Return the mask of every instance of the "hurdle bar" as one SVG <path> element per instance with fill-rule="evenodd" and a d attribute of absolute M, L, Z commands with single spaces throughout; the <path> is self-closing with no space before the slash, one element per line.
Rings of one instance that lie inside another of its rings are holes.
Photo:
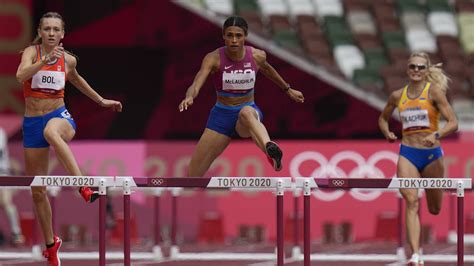
<path fill-rule="evenodd" d="M 311 261 L 310 246 L 310 197 L 312 189 L 326 188 L 329 189 L 351 189 L 355 188 L 366 189 L 437 189 L 456 190 L 458 199 L 457 204 L 458 219 L 457 230 L 457 265 L 460 266 L 464 265 L 464 190 L 468 189 L 472 189 L 472 180 L 465 178 L 403 178 L 381 179 L 344 178 L 343 178 L 296 178 L 296 186 L 304 188 L 304 266 L 310 266 Z"/>
<path fill-rule="evenodd" d="M 51 186 L 58 187 L 75 187 L 86 186 L 99 188 L 99 266 L 105 266 L 106 261 L 105 234 L 105 225 L 106 187 L 123 188 L 124 202 L 124 266 L 131 266 L 130 245 L 130 196 L 134 188 L 146 187 L 161 188 L 170 187 L 181 188 L 186 187 L 190 188 L 241 189 L 275 189 L 277 198 L 276 204 L 277 210 L 277 266 L 283 266 L 284 262 L 283 215 L 283 198 L 284 190 L 292 187 L 292 180 L 288 177 L 227 177 L 197 178 L 158 177 L 154 178 L 146 177 L 116 176 L 10 176 L 0 178 L 0 186 L 28 186 L 32 187 L 36 186 L 47 187 Z"/>
<path fill-rule="evenodd" d="M 284 265 L 284 245 L 283 214 L 283 200 L 284 190 L 292 187 L 292 182 L 291 178 L 273 177 L 223 177 L 201 178 L 174 178 L 134 178 L 138 187 L 164 187 L 181 188 L 185 187 L 202 188 L 231 189 L 237 189 L 276 190 L 276 201 L 277 215 L 276 219 L 277 227 L 277 245 L 276 249 L 277 255 L 277 265 Z M 173 190 L 173 205 L 172 210 L 173 214 L 172 239 L 172 245 L 171 256 L 182 260 L 195 259 L 194 254 L 180 254 L 176 244 L 176 224 L 177 200 L 178 190 Z M 272 254 L 252 254 L 263 259 L 268 259 L 275 256 Z M 197 253 L 196 255 L 200 257 L 205 256 L 216 256 L 211 253 L 207 254 Z M 234 254 L 233 258 L 239 257 Z"/>

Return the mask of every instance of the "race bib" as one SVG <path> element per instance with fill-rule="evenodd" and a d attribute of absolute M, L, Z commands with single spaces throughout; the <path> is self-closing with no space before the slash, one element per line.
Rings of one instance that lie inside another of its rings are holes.
<path fill-rule="evenodd" d="M 32 89 L 41 89 L 60 90 L 64 89 L 65 85 L 65 72 L 53 71 L 46 71 L 42 70 L 44 71 L 38 71 L 32 78 Z"/>
<path fill-rule="evenodd" d="M 255 71 L 251 69 L 247 69 L 245 70 L 236 70 L 229 72 L 223 72 L 223 79 L 222 88 L 224 91 L 227 90 L 246 90 L 253 89 L 255 84 Z"/>
<path fill-rule="evenodd" d="M 430 124 L 429 120 L 428 111 L 426 110 L 407 110 L 402 112 L 401 111 L 400 115 L 402 122 L 403 128 L 404 130 L 412 128 L 418 128 L 416 129 L 425 128 L 429 128 Z"/>

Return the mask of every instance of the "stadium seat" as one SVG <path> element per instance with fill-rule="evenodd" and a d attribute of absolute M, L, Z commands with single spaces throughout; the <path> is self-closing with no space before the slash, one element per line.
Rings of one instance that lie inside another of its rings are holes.
<path fill-rule="evenodd" d="M 256 0 L 247 0 L 243 1 L 233 1 L 234 5 L 234 9 L 237 14 L 239 14 L 247 12 L 258 12 L 258 10 L 259 8 L 257 3 Z"/>
<path fill-rule="evenodd" d="M 443 70 L 449 75 L 447 76 L 455 77 L 459 78 L 463 80 L 467 78 L 466 76 L 465 67 L 463 60 L 452 58 L 451 60 L 447 61 L 446 62 L 443 66 Z"/>
<path fill-rule="evenodd" d="M 273 39 L 277 44 L 290 50 L 294 52 L 300 52 L 302 51 L 300 43 L 297 34 L 293 31 L 290 30 L 286 31 L 280 31 L 274 34 Z"/>
<path fill-rule="evenodd" d="M 375 93 L 379 91 L 383 88 L 383 81 L 379 74 L 376 70 L 367 68 L 363 68 L 365 69 L 355 69 L 352 81 L 353 80 L 355 84 L 366 91 Z"/>
<path fill-rule="evenodd" d="M 384 90 L 387 96 L 391 94 L 394 91 L 400 89 L 406 85 L 408 81 L 408 79 L 405 74 L 405 76 L 391 76 L 383 77 L 384 83 Z"/>
<path fill-rule="evenodd" d="M 315 14 L 315 10 L 311 0 L 287 0 L 287 1 L 289 8 L 289 12 L 293 18 L 301 15 L 307 15 L 314 16 Z"/>
<path fill-rule="evenodd" d="M 288 8 L 284 0 L 258 0 L 257 2 L 261 11 L 262 15 L 265 17 L 267 17 L 271 15 L 276 15 L 287 16 L 288 14 Z"/>
<path fill-rule="evenodd" d="M 406 48 L 405 36 L 403 32 L 399 31 L 395 31 L 397 32 L 382 32 L 382 37 L 385 48 L 390 50 L 393 49 L 402 49 Z"/>
<path fill-rule="evenodd" d="M 314 55 L 315 57 L 319 57 L 330 56 L 331 50 L 327 42 L 323 39 L 306 39 L 303 44 L 306 51 L 309 55 Z"/>
<path fill-rule="evenodd" d="M 357 34 L 371 34 L 375 35 L 377 33 L 377 29 L 371 16 L 369 12 L 367 11 L 359 10 L 355 10 L 357 11 L 349 11 L 347 15 L 347 20 L 352 33 Z"/>
<path fill-rule="evenodd" d="M 427 7 L 430 12 L 448 12 L 452 13 L 454 11 L 454 7 L 449 4 L 448 1 L 449 0 L 428 0 L 427 3 Z"/>
<path fill-rule="evenodd" d="M 437 50 L 436 41 L 432 34 L 427 30 L 421 29 L 408 29 L 406 32 L 406 39 L 409 47 L 412 52 L 419 51 L 429 52 L 433 53 L 438 51 Z"/>
<path fill-rule="evenodd" d="M 412 0 L 396 0 L 397 8 L 398 9 L 400 13 L 412 12 L 416 12 L 423 13 L 425 10 L 424 6 L 419 3 L 418 1 Z"/>
<path fill-rule="evenodd" d="M 298 16 L 296 20 L 296 28 L 300 38 L 303 43 L 305 40 L 316 39 L 324 39 L 323 32 L 321 28 L 312 16 L 308 19 L 307 16 Z"/>
<path fill-rule="evenodd" d="M 455 1 L 455 5 L 456 9 L 459 13 L 464 12 L 474 12 L 474 2 L 473 2 L 470 0 L 457 0 L 459 1 Z"/>
<path fill-rule="evenodd" d="M 458 16 L 460 35 L 461 44 L 466 54 L 474 53 L 474 11 L 472 12 L 466 12 L 462 11 Z"/>
<path fill-rule="evenodd" d="M 234 14 L 234 8 L 233 4 L 231 0 L 205 0 L 205 4 L 209 10 L 219 14 L 228 15 Z"/>
<path fill-rule="evenodd" d="M 380 46 L 379 48 L 375 48 L 366 50 L 363 51 L 366 64 L 367 69 L 377 70 L 384 66 L 389 65 L 390 63 L 382 48 Z"/>
<path fill-rule="evenodd" d="M 458 36 L 458 31 L 455 19 L 452 13 L 448 12 L 441 12 L 437 11 L 439 12 L 430 12 L 428 15 L 428 24 L 431 31 L 434 35 L 439 35 Z"/>
<path fill-rule="evenodd" d="M 382 42 L 379 36 L 378 35 L 366 34 L 355 34 L 354 37 L 357 44 L 361 50 L 373 49 L 374 48 L 382 47 Z"/>
<path fill-rule="evenodd" d="M 343 18 L 331 16 L 326 16 L 328 17 L 324 17 L 324 28 L 326 37 L 329 43 L 333 48 L 338 45 L 347 45 L 354 44 L 353 36 L 346 24 Z"/>
<path fill-rule="evenodd" d="M 407 67 L 405 61 L 402 65 L 402 63 L 389 65 L 384 66 L 380 68 L 379 73 L 381 77 L 387 77 L 395 76 L 404 77 L 402 76 L 406 75 L 406 71 Z"/>
<path fill-rule="evenodd" d="M 371 3 L 367 1 L 363 0 L 345 0 L 343 3 L 345 11 L 347 12 L 354 11 L 369 11 Z"/>
<path fill-rule="evenodd" d="M 291 31 L 292 27 L 288 18 L 286 15 L 270 15 L 268 18 L 269 24 L 272 34 L 276 34 L 279 32 L 284 32 Z"/>
<path fill-rule="evenodd" d="M 463 60 L 464 55 L 459 43 L 459 39 L 457 37 L 447 36 L 438 36 L 437 38 L 437 42 L 439 53 L 441 57 L 442 62 L 446 62 L 452 59 L 456 59 Z"/>
<path fill-rule="evenodd" d="M 405 30 L 428 30 L 428 25 L 427 27 L 426 19 L 424 13 L 412 12 L 406 12 L 401 14 L 400 19 L 401 19 L 401 23 Z"/>
<path fill-rule="evenodd" d="M 353 45 L 339 45 L 334 48 L 334 56 L 337 63 L 342 72 L 347 78 L 352 79 L 354 70 L 356 69 L 360 69 L 365 67 L 365 63 L 364 58 L 362 53 L 357 46 Z"/>
<path fill-rule="evenodd" d="M 335 16 L 342 17 L 344 13 L 343 6 L 340 0 L 312 0 L 313 4 L 314 4 L 317 17 L 322 18 L 328 16 Z"/>

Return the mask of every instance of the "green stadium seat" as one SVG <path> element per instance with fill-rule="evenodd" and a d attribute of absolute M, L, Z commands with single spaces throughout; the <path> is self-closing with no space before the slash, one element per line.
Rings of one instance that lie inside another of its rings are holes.
<path fill-rule="evenodd" d="M 350 45 L 355 43 L 352 34 L 349 30 L 344 30 L 346 31 L 326 32 L 326 37 L 330 45 L 334 48 L 335 46 L 342 45 Z"/>
<path fill-rule="evenodd" d="M 390 64 L 389 60 L 385 54 L 384 49 L 381 47 L 378 48 L 370 49 L 363 51 L 365 60 L 366 62 L 366 68 L 372 70 L 377 71 L 382 67 Z"/>
<path fill-rule="evenodd" d="M 421 12 L 419 13 L 425 12 L 425 7 L 415 0 L 397 0 L 397 7 L 400 13 L 411 12 Z"/>
<path fill-rule="evenodd" d="M 280 32 L 276 32 L 273 36 L 273 40 L 280 46 L 284 47 L 293 51 L 299 51 L 301 50 L 301 46 L 298 35 L 293 31 L 278 31 Z"/>
<path fill-rule="evenodd" d="M 428 0 L 427 3 L 427 7 L 430 12 L 437 12 L 435 11 L 442 12 L 454 12 L 454 7 L 449 4 L 448 1 L 449 0 Z"/>
<path fill-rule="evenodd" d="M 405 37 L 404 33 L 400 31 L 395 31 L 397 32 L 383 32 L 382 35 L 383 42 L 384 44 L 386 49 L 402 48 L 406 48 L 406 44 Z"/>
<path fill-rule="evenodd" d="M 234 8 L 236 13 L 239 14 L 243 13 L 244 12 L 254 12 L 252 11 L 258 12 L 258 5 L 256 1 L 257 0 L 236 0 L 238 1 L 234 1 Z"/>
<path fill-rule="evenodd" d="M 366 68 L 362 68 L 364 69 L 358 69 L 354 70 L 353 81 L 356 85 L 362 88 L 369 90 L 379 89 L 383 88 L 383 81 L 381 77 L 378 73 L 378 72 L 372 69 Z"/>

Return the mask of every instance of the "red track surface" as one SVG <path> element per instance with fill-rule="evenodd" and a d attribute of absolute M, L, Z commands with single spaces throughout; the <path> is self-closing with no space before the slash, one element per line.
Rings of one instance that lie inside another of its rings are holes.
<path fill-rule="evenodd" d="M 342 254 L 346 255 L 353 254 L 394 254 L 396 249 L 396 244 L 387 242 L 362 242 L 364 243 L 340 244 L 314 244 L 312 247 L 312 253 L 336 254 Z M 201 266 L 219 266 L 223 265 L 228 266 L 252 265 L 259 266 L 272 265 L 271 261 L 200 261 L 196 260 L 188 261 L 182 261 L 170 260 L 167 256 L 169 252 L 169 248 L 163 248 L 163 252 L 166 257 L 161 261 L 152 261 L 138 260 L 132 261 L 132 265 L 149 265 L 172 266 L 190 266 L 194 265 Z M 223 245 L 188 245 L 181 247 L 181 252 L 233 252 L 238 253 L 247 252 L 269 253 L 274 251 L 273 245 L 254 245 L 250 244 L 242 245 Z M 456 254 L 456 246 L 452 244 L 443 244 L 428 244 L 424 246 L 425 254 L 447 254 L 452 255 Z M 367 266 L 386 265 L 393 262 L 336 262 L 312 261 L 312 265 L 336 266 L 343 265 Z M 0 260 L 0 265 L 18 265 L 33 266 L 40 265 L 44 266 L 46 262 L 26 259 L 10 259 L 8 260 Z M 62 265 L 67 266 L 71 266 L 98 265 L 98 260 L 68 260 L 62 259 Z M 286 265 L 290 266 L 303 265 L 303 261 L 293 261 L 291 258 L 291 249 L 288 244 L 286 251 Z M 78 249 L 70 246 L 66 242 L 63 249 L 61 250 L 65 252 L 98 250 L 91 247 Z M 441 266 L 456 265 L 456 263 L 433 263 L 429 262 L 424 264 L 428 266 Z M 466 255 L 474 255 L 474 245 L 467 245 L 465 251 Z M 151 250 L 151 246 L 145 246 L 140 248 L 136 247 L 132 247 L 132 251 L 138 251 L 142 252 Z M 117 260 L 107 260 L 107 265 L 123 265 L 123 261 Z M 16 249 L 2 248 L 2 251 L 14 251 L 29 252 L 29 248 Z M 121 247 L 110 247 L 107 251 L 121 251 Z M 470 262 L 464 265 L 474 265 L 474 263 Z"/>

